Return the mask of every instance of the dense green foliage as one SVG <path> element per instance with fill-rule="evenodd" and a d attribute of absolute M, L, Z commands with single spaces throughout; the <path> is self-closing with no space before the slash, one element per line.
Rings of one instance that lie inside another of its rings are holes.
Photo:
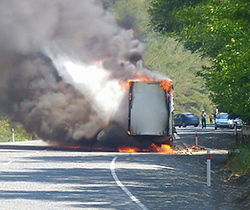
<path fill-rule="evenodd" d="M 151 25 L 152 29 L 168 37 L 174 37 L 182 43 L 184 47 L 192 52 L 200 52 L 202 56 L 211 59 L 212 66 L 204 66 L 202 70 L 197 73 L 204 78 L 212 99 L 217 105 L 221 111 L 227 112 L 234 116 L 238 116 L 250 124 L 250 72 L 248 63 L 250 59 L 250 4 L 249 0 L 189 0 L 185 1 L 179 0 L 152 0 L 149 10 L 151 18 Z M 235 174 L 246 175 L 250 175 L 250 154 L 249 145 L 237 147 L 229 153 L 228 164 L 229 169 Z"/>
<path fill-rule="evenodd" d="M 175 100 L 175 112 L 192 112 L 200 116 L 201 109 L 205 109 L 208 115 L 214 111 L 208 96 L 209 94 L 205 87 L 205 81 L 200 77 L 196 77 L 197 72 L 201 70 L 203 65 L 209 65 L 209 63 L 206 59 L 201 60 L 200 55 L 195 53 L 192 53 L 184 49 L 183 46 L 173 39 L 162 36 L 152 30 L 149 26 L 149 16 L 147 11 L 150 5 L 150 0 L 133 0 L 119 1 L 103 0 L 108 8 L 115 17 L 121 26 L 129 28 L 133 28 L 136 37 L 140 40 L 145 43 L 147 51 L 144 57 L 144 64 L 150 69 L 167 74 L 169 78 L 173 80 L 175 92 L 174 94 Z"/>
<path fill-rule="evenodd" d="M 229 113 L 233 116 L 238 116 L 250 124 L 250 72 L 248 63 L 250 59 L 250 9 L 250 2 L 246 0 L 189 0 L 185 1 L 179 0 L 153 0 L 148 11 L 151 17 L 151 26 L 154 30 L 163 34 L 169 37 L 174 37 L 183 43 L 184 47 L 192 52 L 200 52 L 202 56 L 211 59 L 212 66 L 205 66 L 197 73 L 204 78 L 211 97 L 213 101 L 221 110 Z"/>

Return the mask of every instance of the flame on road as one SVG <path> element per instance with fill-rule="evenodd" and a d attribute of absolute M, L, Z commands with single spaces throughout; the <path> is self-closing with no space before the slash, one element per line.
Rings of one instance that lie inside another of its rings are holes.
<path fill-rule="evenodd" d="M 134 153 L 139 152 L 139 149 L 135 148 L 119 148 L 118 151 L 122 153 Z"/>
<path fill-rule="evenodd" d="M 160 146 L 158 146 L 154 144 L 151 145 L 151 146 L 155 151 L 159 153 L 170 154 L 176 154 L 176 153 L 175 151 L 171 149 L 170 145 L 164 144 L 163 144 Z"/>
<path fill-rule="evenodd" d="M 152 143 L 150 148 L 148 149 L 142 149 L 142 150 L 138 148 L 129 147 L 123 148 L 119 148 L 118 151 L 122 153 L 128 153 L 145 152 L 157 152 L 161 154 L 176 154 L 176 152 L 175 151 L 171 149 L 170 145 L 164 144 L 163 144 L 160 146 L 158 146 L 153 143 Z"/>

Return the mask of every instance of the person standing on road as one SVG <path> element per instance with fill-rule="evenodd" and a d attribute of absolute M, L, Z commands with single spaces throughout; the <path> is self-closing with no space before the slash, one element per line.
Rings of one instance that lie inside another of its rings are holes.
<path fill-rule="evenodd" d="M 206 114 L 204 110 L 203 110 L 201 114 L 202 124 L 202 128 L 206 128 Z"/>
<path fill-rule="evenodd" d="M 213 116 L 215 115 L 211 114 L 210 113 L 209 118 L 210 124 L 214 123 L 213 122 Z"/>
<path fill-rule="evenodd" d="M 214 122 L 216 118 L 219 113 L 218 109 L 216 109 L 214 113 Z"/>

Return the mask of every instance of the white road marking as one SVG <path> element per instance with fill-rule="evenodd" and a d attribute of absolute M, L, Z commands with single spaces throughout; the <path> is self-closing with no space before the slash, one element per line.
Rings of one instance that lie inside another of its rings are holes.
<path fill-rule="evenodd" d="M 35 154 L 39 153 L 39 151 L 35 151 L 37 152 L 33 152 L 25 155 L 22 157 L 29 157 L 34 155 Z M 5 165 L 9 165 L 13 163 L 14 162 L 16 161 L 14 160 L 10 160 L 12 161 L 9 161 L 3 164 Z"/>
<path fill-rule="evenodd" d="M 12 163 L 14 161 L 11 161 L 4 163 L 4 165 L 8 165 Z"/>
<path fill-rule="evenodd" d="M 118 178 L 115 172 L 115 162 L 117 158 L 117 155 L 116 158 L 115 156 L 110 164 L 110 167 L 111 173 L 113 177 L 113 178 L 119 187 L 129 196 L 131 200 L 135 202 L 142 210 L 148 210 L 148 208 L 143 205 L 128 189 L 124 186 Z"/>

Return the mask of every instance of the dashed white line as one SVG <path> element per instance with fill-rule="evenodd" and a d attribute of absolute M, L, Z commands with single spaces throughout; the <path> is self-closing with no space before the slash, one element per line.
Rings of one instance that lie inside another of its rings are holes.
<path fill-rule="evenodd" d="M 131 200 L 135 202 L 142 210 L 148 210 L 148 208 L 141 203 L 130 191 L 126 188 L 118 178 L 115 172 L 115 162 L 117 158 L 117 155 L 116 158 L 115 156 L 110 164 L 110 167 L 111 173 L 113 177 L 113 178 L 119 187 L 129 196 Z"/>

